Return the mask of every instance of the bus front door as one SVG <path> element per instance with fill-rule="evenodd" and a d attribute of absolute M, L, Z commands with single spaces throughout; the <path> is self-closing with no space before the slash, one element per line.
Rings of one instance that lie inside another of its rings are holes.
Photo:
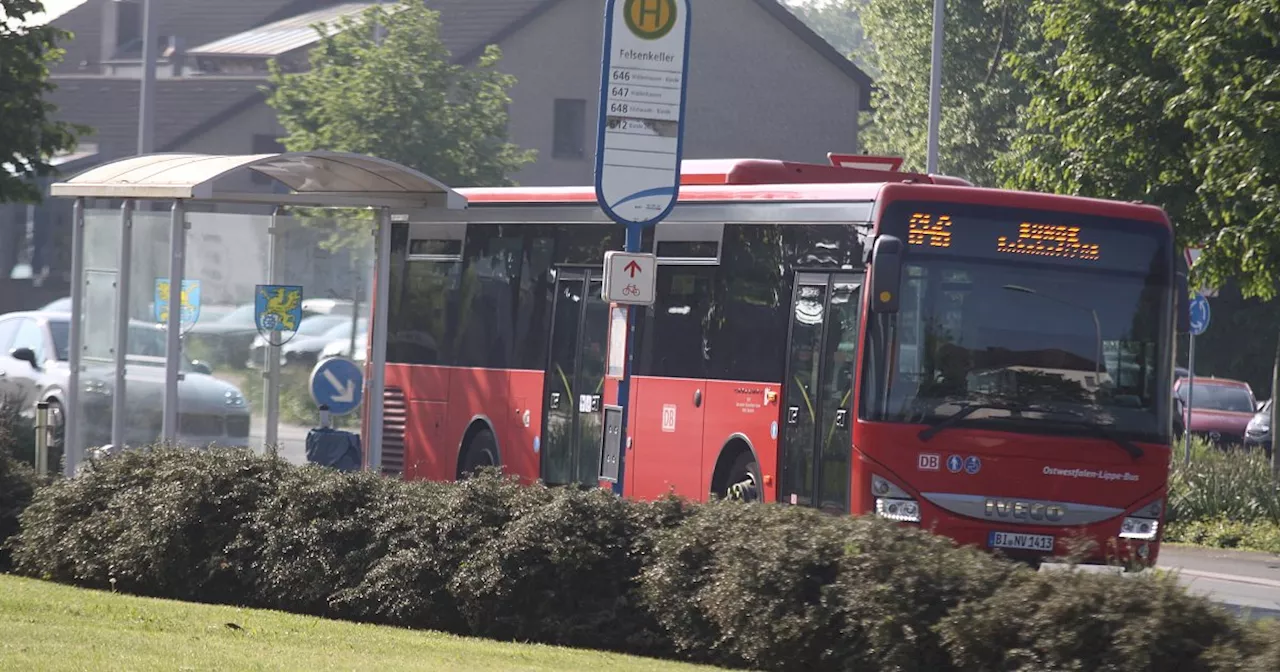
<path fill-rule="evenodd" d="M 602 405 L 606 367 L 606 345 L 609 310 L 601 296 L 602 278 L 599 270 L 560 269 L 557 273 L 549 356 L 544 388 L 544 418 L 540 453 L 542 478 L 547 484 L 560 485 L 574 483 L 597 486 L 603 422 Z"/>
<path fill-rule="evenodd" d="M 779 452 L 779 501 L 837 512 L 848 512 L 851 474 L 852 409 L 859 315 L 859 299 L 863 283 L 862 275 L 800 272 L 796 274 L 793 292 L 787 363 L 784 384 Z"/>

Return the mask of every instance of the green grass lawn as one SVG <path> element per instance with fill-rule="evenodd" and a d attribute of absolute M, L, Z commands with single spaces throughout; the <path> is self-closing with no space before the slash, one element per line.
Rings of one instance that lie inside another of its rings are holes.
<path fill-rule="evenodd" d="M 610 670 L 706 670 L 710 668 L 596 652 L 535 645 L 520 645 L 385 627 L 356 624 L 274 612 L 142 598 L 81 589 L 0 574 L 0 670 L 380 670 Z"/>

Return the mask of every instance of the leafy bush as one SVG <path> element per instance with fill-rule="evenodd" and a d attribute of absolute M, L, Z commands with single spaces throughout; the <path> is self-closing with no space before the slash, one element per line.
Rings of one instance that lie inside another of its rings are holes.
<path fill-rule="evenodd" d="M 0 396 L 0 455 L 7 455 L 34 468 L 35 464 L 35 436 L 33 424 L 19 414 L 19 399 L 11 396 Z M 51 461 L 51 469 L 56 464 Z"/>
<path fill-rule="evenodd" d="M 7 541 L 19 531 L 20 516 L 29 505 L 39 484 L 35 474 L 28 466 L 14 459 L 4 450 L 0 450 L 0 572 L 8 571 L 12 565 Z M 0 435 L 0 446 L 4 443 L 5 437 Z"/>
<path fill-rule="evenodd" d="M 330 597 L 335 593 L 360 584 L 371 565 L 386 553 L 385 541 L 376 534 L 381 518 L 391 511 L 392 489 L 386 487 L 383 479 L 369 472 L 359 472 L 345 477 L 331 470 L 311 466 L 294 470 L 270 493 L 259 501 L 257 511 L 246 512 L 251 521 L 236 543 L 256 558 L 252 571 L 255 594 L 263 606 L 318 615 L 341 616 L 345 614 L 331 608 Z"/>
<path fill-rule="evenodd" d="M 1173 577 L 1144 575 L 1121 577 L 1093 573 L 1055 572 L 1026 573 L 1009 582 L 1005 589 L 984 598 L 963 603 L 944 619 L 938 630 L 953 656 L 952 663 L 962 669 L 1001 670 L 1043 669 L 1114 670 L 1199 670 L 1236 669 L 1220 665 L 1233 656 L 1237 662 L 1260 655 L 1264 645 L 1225 610 L 1204 600 L 1189 598 Z"/>
<path fill-rule="evenodd" d="M 249 582 L 258 551 L 237 544 L 263 498 L 275 490 L 290 471 L 286 463 L 240 451 L 198 451 L 159 449 L 152 451 L 129 451 L 104 459 L 90 459 L 79 477 L 60 481 L 42 489 L 22 516 L 22 532 L 15 538 L 14 563 L 18 570 L 32 576 L 99 588 L 111 587 L 135 594 L 210 602 L 251 603 Z"/>
<path fill-rule="evenodd" d="M 682 652 L 695 659 L 747 665 L 762 669 L 864 669 L 936 670 L 947 667 L 948 654 L 931 628 L 961 600 L 987 597 L 1021 569 L 971 549 L 956 549 L 949 540 L 925 532 L 909 531 L 878 519 L 830 516 L 810 509 L 779 506 L 745 506 L 727 501 L 702 506 L 684 523 L 658 533 L 654 556 L 640 579 L 645 602 Z"/>
<path fill-rule="evenodd" d="M 764 670 L 828 669 L 962 670 L 967 669 L 1120 669 L 1261 670 L 1278 659 L 1280 643 L 1167 581 L 1057 572 L 1038 574 L 978 550 L 957 548 L 947 539 L 874 519 L 831 516 L 798 507 L 720 502 L 698 506 L 670 498 L 650 503 L 618 500 L 602 490 L 527 486 L 489 474 L 460 483 L 406 483 L 362 473 L 345 474 L 315 466 L 296 467 L 244 451 L 154 450 L 91 460 L 81 477 L 42 488 L 21 517 L 22 530 L 13 540 L 15 567 L 27 575 L 148 595 L 239 604 L 482 636 L 654 654 Z"/>
<path fill-rule="evenodd" d="M 22 425 L 15 408 L 0 398 L 0 572 L 9 571 L 11 560 L 7 544 L 8 540 L 19 531 L 19 516 L 29 506 L 40 483 L 34 471 L 17 457 L 23 453 Z"/>
<path fill-rule="evenodd" d="M 1167 528 L 1164 537 L 1165 541 L 1215 547 L 1267 552 L 1280 554 L 1280 524 L 1265 521 L 1251 522 L 1223 519 L 1214 519 L 1173 523 Z"/>
<path fill-rule="evenodd" d="M 1176 456 L 1170 471 L 1168 523 L 1176 523 L 1225 519 L 1242 522 L 1268 522 L 1280 525 L 1280 482 L 1273 473 L 1269 463 L 1259 452 L 1221 451 L 1197 445 L 1189 464 Z"/>

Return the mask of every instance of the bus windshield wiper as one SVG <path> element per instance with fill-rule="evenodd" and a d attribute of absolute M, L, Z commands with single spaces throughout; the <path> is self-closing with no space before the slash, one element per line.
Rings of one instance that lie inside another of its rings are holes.
<path fill-rule="evenodd" d="M 1102 438 L 1108 439 L 1126 452 L 1135 460 L 1141 458 L 1145 453 L 1141 448 L 1102 425 L 1090 421 L 1082 415 L 1071 411 L 1059 410 L 1045 411 L 1071 416 L 1072 419 L 1065 422 L 1089 429 Z"/>
<path fill-rule="evenodd" d="M 977 403 L 963 403 L 958 411 L 932 424 L 918 433 L 918 438 L 926 442 L 944 429 L 953 425 L 978 410 L 988 409 L 993 410 L 1005 410 L 1017 415 L 1023 412 L 1035 412 L 1068 417 L 1056 419 L 1056 421 L 1070 423 L 1090 430 L 1096 434 L 1113 442 L 1136 460 L 1144 456 L 1144 450 L 1103 426 L 1094 422 L 1090 422 L 1083 414 L 1074 411 L 1038 406 L 988 402 Z"/>
<path fill-rule="evenodd" d="M 1003 403 L 987 402 L 979 402 L 975 403 L 961 403 L 958 411 L 935 422 L 918 433 L 918 438 L 923 441 L 927 441 L 937 434 L 977 411 L 985 409 L 994 410 L 1004 410 L 1016 413 L 1032 409 L 1020 406 Z"/>

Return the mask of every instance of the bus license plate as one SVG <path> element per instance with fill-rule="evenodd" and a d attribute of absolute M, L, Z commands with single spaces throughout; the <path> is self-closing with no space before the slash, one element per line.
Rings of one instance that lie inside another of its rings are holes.
<path fill-rule="evenodd" d="M 989 544 L 992 548 L 1003 548 L 1040 551 L 1052 553 L 1054 549 L 1054 537 L 1050 535 L 1040 535 L 994 531 L 990 533 Z"/>

